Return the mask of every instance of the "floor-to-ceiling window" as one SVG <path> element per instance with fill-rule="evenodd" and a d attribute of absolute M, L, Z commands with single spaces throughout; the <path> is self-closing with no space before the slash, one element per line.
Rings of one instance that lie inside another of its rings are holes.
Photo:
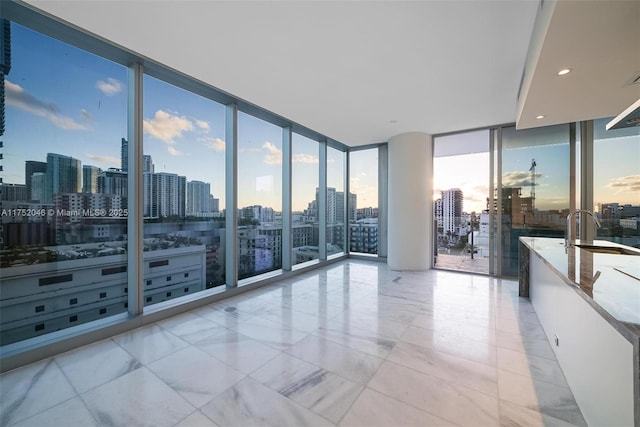
<path fill-rule="evenodd" d="M 355 151 L 351 151 L 349 155 L 349 206 L 348 210 L 349 218 L 349 244 L 350 252 L 372 254 L 378 254 L 378 222 L 379 216 L 378 193 L 378 147 L 375 148 Z"/>
<path fill-rule="evenodd" d="M 0 344 L 4 345 L 127 311 L 127 183 L 126 160 L 121 151 L 127 135 L 127 68 L 14 23 L 0 21 L 3 33 L 2 77 L 4 89 L 2 96 L 4 115 L 0 131 L 2 154 L 0 197 L 2 215 L 0 233 L 1 305 Z"/>
<path fill-rule="evenodd" d="M 292 264 L 298 264 L 317 259 L 319 255 L 319 235 L 318 202 L 317 198 L 319 186 L 319 143 L 294 132 L 292 142 L 292 257 Z"/>
<path fill-rule="evenodd" d="M 498 233 L 500 237 L 498 242 L 501 254 L 498 273 L 505 276 L 518 276 L 518 240 L 520 236 L 564 237 L 566 230 L 566 220 L 570 207 L 570 143 L 569 124 L 522 130 L 516 130 L 514 126 L 502 128 L 502 150 L 498 154 L 501 158 L 501 184 L 495 196 L 496 201 L 501 200 L 498 208 L 501 214 Z"/>
<path fill-rule="evenodd" d="M 326 231 L 327 255 L 334 255 L 345 251 L 346 228 L 345 225 L 347 217 L 345 211 L 347 208 L 345 197 L 345 168 L 346 156 L 345 152 L 340 151 L 331 147 L 327 147 L 327 181 L 326 206 Z"/>
<path fill-rule="evenodd" d="M 238 221 L 237 236 L 239 249 L 238 268 L 238 278 L 242 279 L 282 268 L 282 128 L 247 114 L 240 112 L 238 118 Z"/>
<path fill-rule="evenodd" d="M 144 304 L 149 305 L 224 284 L 224 250 L 222 246 L 225 221 L 221 208 L 224 204 L 225 175 L 224 106 L 145 74 L 144 82 L 143 129 L 144 136 L 143 153 L 144 277 Z"/>
<path fill-rule="evenodd" d="M 602 227 L 596 231 L 596 237 L 600 239 L 609 240 L 631 246 L 640 247 L 640 128 L 634 127 L 606 131 L 606 125 L 611 119 L 594 120 L 593 169 L 593 192 L 594 210 L 601 221 Z"/>
<path fill-rule="evenodd" d="M 490 253 L 489 251 L 491 234 L 489 229 L 490 169 L 489 130 L 482 130 L 438 137 L 434 138 L 434 221 L 436 253 L 435 266 L 440 268 L 489 274 Z"/>
<path fill-rule="evenodd" d="M 226 265 L 236 265 L 239 280 L 281 269 L 283 260 L 283 201 L 291 202 L 293 249 L 293 264 L 346 252 L 348 216 L 355 216 L 356 202 L 346 193 L 346 147 L 338 142 L 322 143 L 326 138 L 307 129 L 292 137 L 292 194 L 283 194 L 283 129 L 274 123 L 305 129 L 254 105 L 243 112 L 243 102 L 225 93 L 145 59 L 11 2 L 2 8 L 22 23 L 48 33 L 49 37 L 17 24 L 1 21 L 0 56 L 4 109 L 0 132 L 0 208 L 1 346 L 16 343 L 7 351 L 21 359 L 27 347 L 37 353 L 46 346 L 90 341 L 86 333 L 112 327 L 132 328 L 138 315 L 157 314 L 169 305 L 174 308 L 223 291 L 228 277 L 232 286 L 238 284 Z M 37 336 L 100 319 L 107 319 L 44 338 Z M 229 115 L 230 107 L 240 104 L 240 113 Z M 139 303 L 148 306 L 168 300 L 173 301 L 143 310 Z M 232 212 L 225 212 L 226 202 L 238 205 Z M 327 210 L 319 213 L 319 200 Z M 186 299 L 177 297 L 198 293 Z"/>

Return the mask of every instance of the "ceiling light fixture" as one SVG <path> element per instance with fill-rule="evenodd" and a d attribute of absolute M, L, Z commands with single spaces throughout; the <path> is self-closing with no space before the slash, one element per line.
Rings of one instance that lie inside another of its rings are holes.
<path fill-rule="evenodd" d="M 537 115 L 539 116 L 535 116 L 537 117 L 535 118 L 539 120 L 544 118 L 546 116 L 542 115 Z"/>
<path fill-rule="evenodd" d="M 562 76 L 570 73 L 573 70 L 570 68 L 566 68 L 559 70 L 557 74 L 560 76 Z"/>

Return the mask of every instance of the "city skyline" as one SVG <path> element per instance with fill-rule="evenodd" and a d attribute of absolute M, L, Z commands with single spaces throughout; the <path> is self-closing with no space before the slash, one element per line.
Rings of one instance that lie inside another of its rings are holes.
<path fill-rule="evenodd" d="M 4 138 L 4 182 L 24 185 L 23 162 L 29 160 L 45 161 L 45 152 L 64 152 L 85 164 L 105 169 L 119 166 L 119 141 L 127 135 L 127 68 L 12 23 L 12 68 L 5 81 L 7 126 Z M 224 106 L 146 75 L 144 81 L 144 152 L 153 157 L 158 172 L 171 172 L 197 181 L 210 182 L 213 196 L 219 199 L 221 208 L 225 206 L 224 181 Z M 246 177 L 239 176 L 238 206 L 259 204 L 281 209 L 281 128 L 240 113 L 239 168 L 252 171 L 253 179 L 241 181 Z M 605 143 L 617 144 L 619 150 L 597 150 L 598 163 L 614 166 L 595 168 L 594 203 L 640 203 L 640 143 L 638 134 L 602 134 L 596 141 L 596 148 Z M 558 184 L 568 178 L 568 154 L 554 155 L 553 150 L 568 152 L 565 144 L 504 150 L 503 180 L 511 185 L 522 185 L 523 191 L 527 191 L 527 172 L 532 158 L 538 158 L 536 206 L 541 209 L 555 209 L 562 206 L 568 198 L 567 186 Z M 488 172 L 477 166 L 483 163 L 452 155 L 453 165 L 444 169 L 450 176 L 445 179 L 434 173 L 434 193 L 446 188 L 460 187 L 468 196 L 465 200 L 469 211 L 485 209 L 488 192 Z M 350 177 L 351 190 L 358 194 L 363 206 L 377 206 L 377 175 L 367 173 L 373 165 L 357 166 L 353 152 L 351 169 L 363 171 Z M 318 163 L 318 150 L 297 149 L 294 144 L 293 165 L 301 165 L 294 179 L 306 182 L 317 182 L 316 168 L 304 167 Z M 329 150 L 327 169 L 328 186 L 342 189 L 342 162 Z M 305 210 L 308 197 L 294 187 L 293 211 Z M 538 156 L 540 149 L 549 151 L 550 155 Z M 39 66 L 45 60 L 49 67 Z"/>
<path fill-rule="evenodd" d="M 12 23 L 12 68 L 5 81 L 7 126 L 4 138 L 4 182 L 25 185 L 24 162 L 28 160 L 45 161 L 46 152 L 62 152 L 81 161 L 83 165 L 94 166 L 103 169 L 120 168 L 120 139 L 127 136 L 127 68 Z M 219 199 L 221 209 L 225 204 L 225 159 L 224 106 L 149 76 L 144 75 L 143 131 L 143 150 L 145 155 L 151 155 L 156 166 L 156 172 L 176 173 L 190 180 L 210 183 L 213 196 Z M 239 166 L 238 205 L 268 205 L 282 211 L 282 165 L 281 128 L 240 112 L 239 118 L 238 162 Z M 297 149 L 296 140 L 303 137 L 294 134 L 293 163 L 303 165 L 296 172 L 296 178 L 304 182 L 317 182 L 318 178 L 307 165 L 318 164 L 318 145 L 315 150 Z M 343 189 L 340 177 L 345 176 L 340 159 L 329 149 L 327 169 L 328 186 Z M 310 195 L 294 194 L 293 211 L 304 211 Z M 363 189 L 378 187 L 362 176 Z M 41 67 L 44 58 L 50 67 Z"/>

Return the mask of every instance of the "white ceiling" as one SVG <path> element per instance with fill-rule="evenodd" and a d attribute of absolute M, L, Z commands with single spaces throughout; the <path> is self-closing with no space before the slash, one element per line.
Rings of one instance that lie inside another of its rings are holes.
<path fill-rule="evenodd" d="M 29 4 L 135 52 L 192 76 L 211 85 L 351 146 L 382 142 L 394 135 L 410 131 L 440 133 L 515 121 L 517 92 L 538 3 L 534 1 L 284 1 L 180 1 L 26 0 Z"/>
<path fill-rule="evenodd" d="M 640 75 L 640 0 L 611 1 L 566 1 L 545 1 L 542 16 L 537 22 L 533 34 L 533 47 L 529 54 L 525 81 L 518 109 L 518 128 L 525 128 L 615 116 L 640 98 L 640 84 L 631 84 L 632 79 Z M 572 68 L 571 73 L 558 77 L 557 72 L 564 68 Z M 536 120 L 537 115 L 544 115 L 544 119 Z"/>

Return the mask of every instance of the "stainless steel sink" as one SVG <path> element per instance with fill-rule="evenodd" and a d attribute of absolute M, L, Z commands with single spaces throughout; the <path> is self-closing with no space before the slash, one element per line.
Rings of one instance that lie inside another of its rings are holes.
<path fill-rule="evenodd" d="M 619 247 L 605 246 L 598 246 L 583 244 L 575 244 L 574 246 L 587 251 L 594 253 L 608 254 L 625 255 L 631 255 L 640 256 L 640 251 L 637 251 Z"/>

